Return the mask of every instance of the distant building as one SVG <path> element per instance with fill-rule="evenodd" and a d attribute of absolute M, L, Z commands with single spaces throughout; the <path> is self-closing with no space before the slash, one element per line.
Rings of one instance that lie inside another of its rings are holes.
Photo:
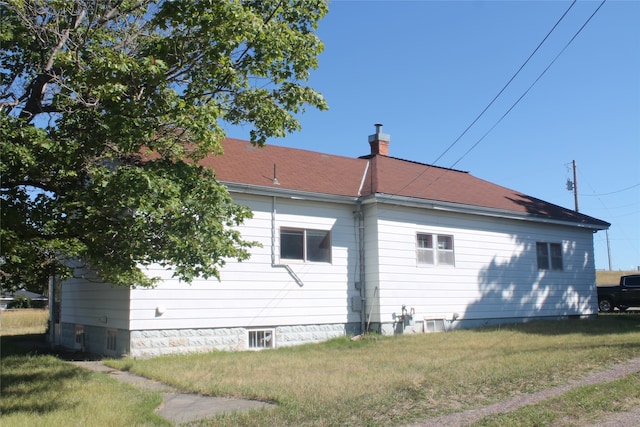
<path fill-rule="evenodd" d="M 48 298 L 42 295 L 32 292 L 24 290 L 18 290 L 14 292 L 4 292 L 4 291 L 0 293 L 0 309 L 5 310 L 3 309 L 11 308 L 11 306 L 17 299 L 22 298 L 28 300 L 33 308 L 43 308 L 47 306 Z"/>

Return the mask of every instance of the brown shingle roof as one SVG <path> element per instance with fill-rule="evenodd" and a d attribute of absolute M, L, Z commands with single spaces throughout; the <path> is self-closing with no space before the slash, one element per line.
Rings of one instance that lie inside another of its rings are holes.
<path fill-rule="evenodd" d="M 366 168 L 366 161 L 304 150 L 268 145 L 259 148 L 246 141 L 228 138 L 223 142 L 224 154 L 215 158 L 211 156 L 200 162 L 204 166 L 212 167 L 220 181 L 232 183 L 252 185 L 341 196 L 356 196 L 363 175 Z M 274 184 L 274 166 L 277 180 L 279 184 Z"/>
<path fill-rule="evenodd" d="M 260 148 L 242 140 L 226 139 L 223 143 L 224 152 L 222 156 L 205 158 L 200 164 L 214 169 L 219 180 L 223 182 L 333 195 L 354 197 L 381 194 L 414 198 L 507 211 L 549 219 L 573 222 L 606 228 L 610 225 L 605 222 L 477 178 L 466 172 L 438 167 L 381 155 L 351 158 L 298 149 L 270 145 Z M 277 180 L 278 184 L 274 184 L 274 164 Z M 364 184 L 360 195 L 360 188 L 365 173 Z"/>
<path fill-rule="evenodd" d="M 607 227 L 608 223 L 544 201 L 475 177 L 467 172 L 427 165 L 395 158 L 382 156 L 373 156 L 372 176 L 368 177 L 372 192 L 445 202 L 508 211 L 551 219 L 582 223 L 587 223 Z"/>

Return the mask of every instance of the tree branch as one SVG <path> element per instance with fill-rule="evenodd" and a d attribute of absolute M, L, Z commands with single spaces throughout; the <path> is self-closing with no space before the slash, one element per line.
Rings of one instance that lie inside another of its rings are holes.
<path fill-rule="evenodd" d="M 44 183 L 40 181 L 28 180 L 21 180 L 19 181 L 3 181 L 0 185 L 0 189 L 4 190 L 8 190 L 20 187 L 33 187 L 47 192 L 51 192 L 55 193 L 58 189 L 48 184 Z"/>
<path fill-rule="evenodd" d="M 55 111 L 53 107 L 49 107 L 45 110 L 42 106 L 42 101 L 47 84 L 55 80 L 57 74 L 53 70 L 54 62 L 56 54 L 61 50 L 68 41 L 71 29 L 76 29 L 84 18 L 86 12 L 86 8 L 82 8 L 76 16 L 70 28 L 64 29 L 59 37 L 58 43 L 51 52 L 42 72 L 33 80 L 27 89 L 27 101 L 23 109 L 20 114 L 20 118 L 32 120 L 39 113 Z"/>

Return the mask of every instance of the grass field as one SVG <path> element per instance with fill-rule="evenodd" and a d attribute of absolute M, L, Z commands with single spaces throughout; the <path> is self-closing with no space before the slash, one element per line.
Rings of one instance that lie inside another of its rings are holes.
<path fill-rule="evenodd" d="M 0 364 L 2 371 L 0 410 L 1 415 L 0 424 L 4 427 L 22 426 L 26 427 L 87 426 L 97 427 L 126 426 L 164 426 L 171 425 L 153 412 L 162 401 L 162 396 L 158 393 L 141 390 L 104 375 L 81 370 L 51 355 L 4 355 L 6 340 L 15 337 L 2 337 L 3 355 Z"/>
<path fill-rule="evenodd" d="M 1 352 L 0 365 L 1 378 L 0 385 L 0 426 L 5 427 L 22 426 L 26 427 L 85 426 L 105 427 L 120 426 L 166 426 L 171 425 L 153 412 L 162 403 L 162 395 L 156 393 L 140 390 L 103 375 L 84 371 L 69 364 L 52 355 L 40 354 L 33 350 L 34 346 L 46 349 L 45 333 L 49 316 L 48 310 L 34 309 L 3 310 L 0 314 L 0 348 Z"/>
<path fill-rule="evenodd" d="M 527 406 L 512 412 L 489 416 L 469 427 L 516 427 L 563 426 L 599 425 L 611 417 L 630 410 L 640 405 L 640 374 L 635 374 L 609 383 L 586 386 L 574 389 L 559 397 L 549 399 L 543 403 Z M 620 425 L 633 425 L 629 423 Z"/>
<path fill-rule="evenodd" d="M 486 405 L 515 396 L 561 384 L 617 362 L 640 356 L 640 315 L 624 314 L 601 316 L 597 319 L 531 323 L 498 328 L 390 337 L 372 337 L 354 342 L 344 338 L 325 343 L 257 352 L 214 353 L 162 357 L 146 360 L 121 359 L 107 362 L 113 366 L 166 382 L 186 391 L 212 395 L 245 397 L 276 402 L 276 409 L 249 414 L 235 414 L 201 422 L 202 426 L 238 426 L 308 425 L 319 426 L 355 425 L 384 426 L 418 422 L 430 417 Z M 571 397 L 563 404 L 552 403 L 550 411 L 560 413 L 573 405 L 583 405 L 596 390 L 586 390 L 584 396 Z M 582 417 L 591 416 L 586 412 L 582 415 L 569 411 L 572 417 L 568 424 L 562 424 L 563 415 L 557 415 L 552 424 L 542 423 L 533 425 L 580 425 Z M 617 388 L 629 387 L 622 382 L 611 391 L 613 397 Z M 521 425 L 505 421 L 490 425 Z M 639 394 L 633 402 L 640 403 Z M 631 385 L 640 385 L 636 379 Z"/>
<path fill-rule="evenodd" d="M 277 408 L 242 414 L 228 414 L 194 424 L 202 426 L 339 426 L 385 426 L 419 422 L 431 417 L 482 406 L 563 383 L 619 362 L 640 356 L 640 315 L 632 313 L 604 314 L 596 319 L 538 322 L 484 329 L 389 337 L 370 335 L 358 341 L 341 338 L 324 343 L 256 352 L 222 352 L 162 357 L 146 360 L 123 359 L 106 361 L 111 365 L 171 384 L 187 392 L 224 396 L 237 396 L 276 402 Z M 27 339 L 42 339 L 48 316 L 44 310 L 19 310 L 2 312 L 0 406 L 1 426 L 155 426 L 170 425 L 153 412 L 163 399 L 160 394 L 137 389 L 102 374 L 85 372 L 53 356 L 31 352 L 17 345 Z M 612 413 L 640 405 L 640 375 L 635 374 L 608 384 L 579 388 L 556 398 L 509 413 L 485 418 L 476 426 L 569 426 L 593 424 Z"/>
<path fill-rule="evenodd" d="M 596 272 L 596 281 L 597 285 L 619 284 L 621 276 L 625 275 L 634 274 L 640 274 L 640 271 L 610 271 L 600 270 Z"/>
<path fill-rule="evenodd" d="M 49 312 L 45 309 L 16 309 L 12 310 L 4 310 L 0 311 L 0 336 L 33 334 L 41 334 L 45 332 L 47 328 L 47 324 L 49 317 Z"/>

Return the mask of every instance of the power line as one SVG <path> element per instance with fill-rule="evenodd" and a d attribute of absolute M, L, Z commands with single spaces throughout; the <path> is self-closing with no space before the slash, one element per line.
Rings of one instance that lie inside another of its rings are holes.
<path fill-rule="evenodd" d="M 577 0 L 574 0 L 538 45 L 510 79 L 487 105 L 478 115 L 466 128 L 446 149 L 432 164 L 436 164 L 447 152 L 457 144 L 460 140 L 470 129 L 484 114 L 494 103 L 497 99 L 513 81 L 532 58 L 560 23 L 575 4 Z"/>
<path fill-rule="evenodd" d="M 585 196 L 590 197 L 588 196 L 595 197 L 604 196 L 616 194 L 630 190 L 640 186 L 640 183 L 634 185 L 615 191 L 606 193 L 596 194 L 580 194 L 581 196 Z"/>
<path fill-rule="evenodd" d="M 548 32 L 543 39 L 510 79 L 472 122 L 467 127 L 446 149 L 431 165 L 435 165 L 450 149 L 454 147 L 469 130 L 494 103 L 497 99 L 506 89 L 519 74 L 556 28 L 575 4 L 577 0 L 574 0 Z M 427 168 L 419 174 L 400 189 L 399 192 L 410 185 L 422 176 L 429 168 Z M 506 116 L 507 112 L 474 146 L 463 155 L 464 158 L 492 129 L 496 127 L 499 122 Z M 427 186 L 428 187 L 432 185 L 442 177 L 446 172 L 445 170 L 442 175 L 438 177 Z M 451 168 L 456 164 L 463 158 L 460 158 Z M 515 103 L 520 101 L 524 95 Z M 509 111 L 516 105 L 514 104 Z"/>
<path fill-rule="evenodd" d="M 480 144 L 489 133 L 502 121 L 529 92 L 546 73 L 556 61 L 576 38 L 600 9 L 607 0 L 603 0 L 600 4 L 563 48 L 554 58 L 551 62 L 534 81 L 527 89 L 498 120 L 479 140 L 475 143 L 457 160 L 449 167 L 452 168 L 471 152 L 476 146 Z"/>

